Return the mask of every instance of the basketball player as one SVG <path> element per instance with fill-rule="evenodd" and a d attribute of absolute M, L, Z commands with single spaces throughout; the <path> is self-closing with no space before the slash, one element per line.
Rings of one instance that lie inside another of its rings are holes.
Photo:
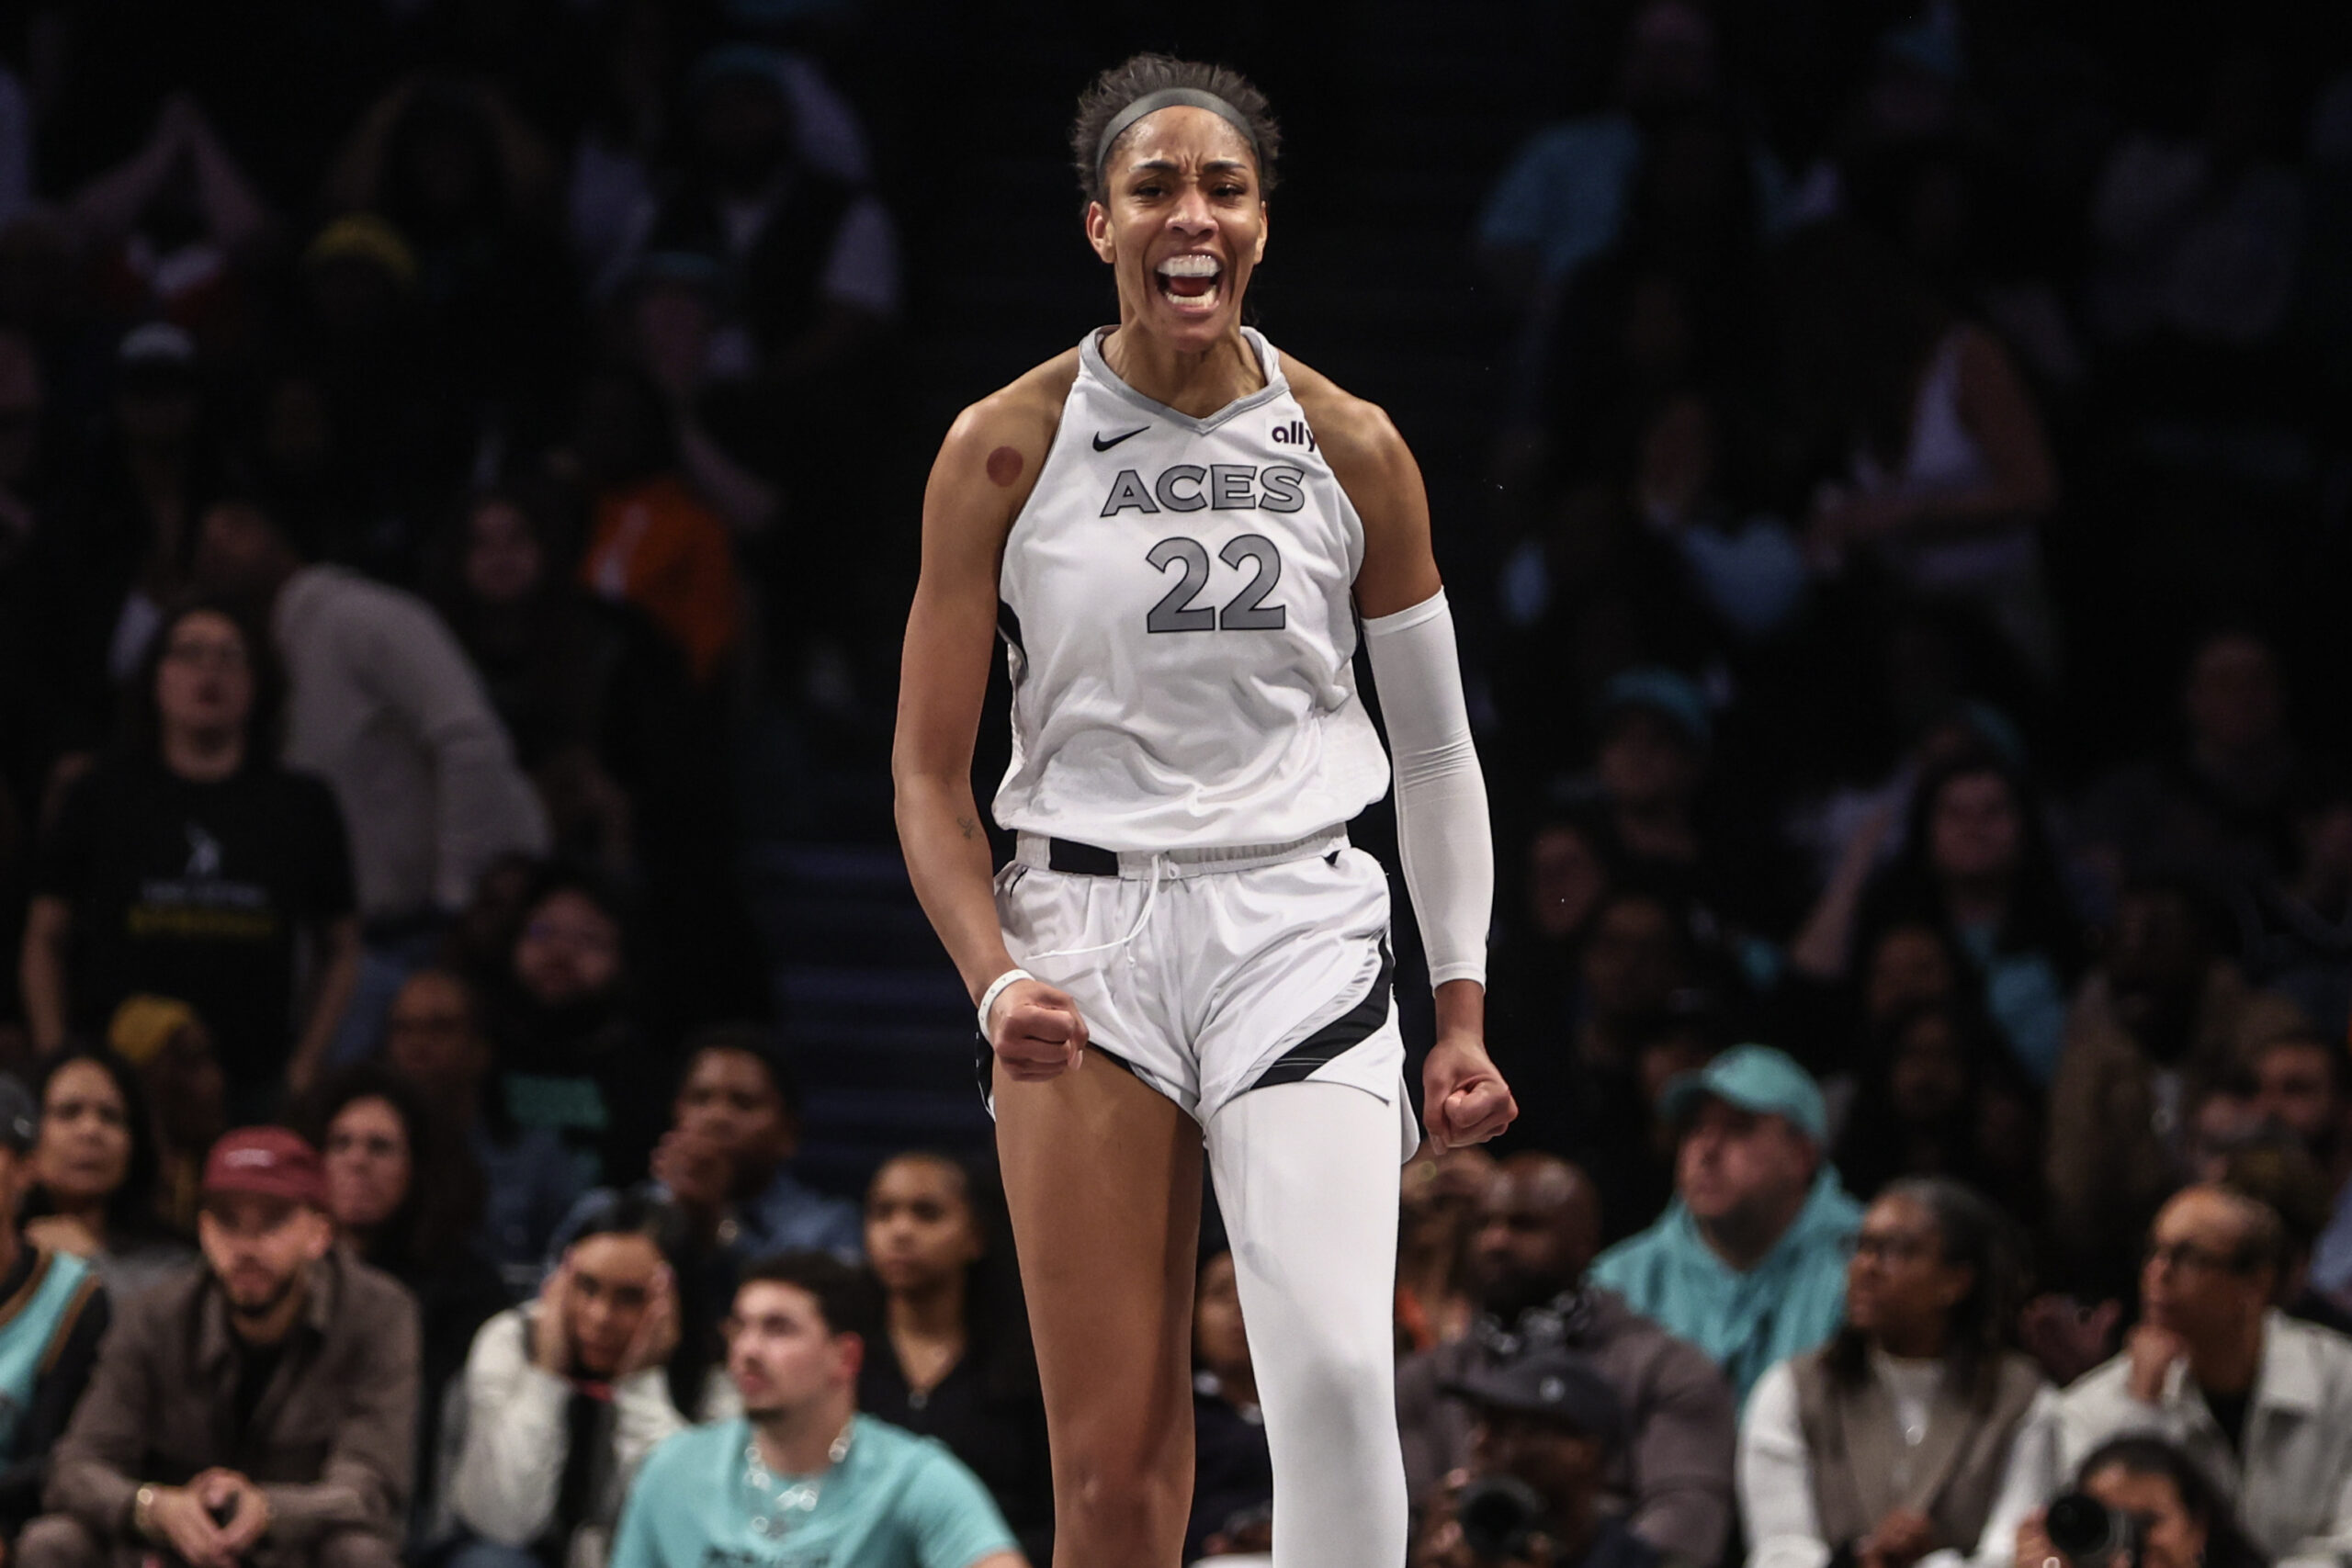
<path fill-rule="evenodd" d="M 908 629 L 894 766 L 899 828 L 917 893 L 976 1002 L 992 1058 L 993 1111 L 1048 1412 L 1062 1568 L 1174 1568 L 1192 1493 L 1189 1333 L 1204 1141 L 1236 1262 L 1274 1470 L 1273 1559 L 1283 1568 L 1366 1568 L 1404 1560 L 1408 1515 L 1393 1405 L 1392 1303 L 1400 1156 L 1418 1141 L 1390 985 L 1387 880 L 1343 825 L 1387 789 L 1391 773 L 1351 675 L 1359 613 L 1394 746 L 1402 863 L 1435 981 L 1439 1036 L 1423 1073 L 1428 1136 L 1445 1148 L 1499 1133 L 1516 1111 L 1483 1045 L 1484 954 L 1493 877 L 1488 817 L 1418 468 L 1388 420 L 1240 325 L 1242 300 L 1266 245 L 1277 133 L 1261 94 L 1233 72 L 1147 54 L 1106 73 L 1083 97 L 1072 143 L 1088 197 L 1086 236 L 1116 281 L 1120 321 L 964 412 L 945 439 L 926 491 L 922 571 Z M 1019 849 L 993 886 L 969 769 L 995 637 L 1009 643 L 1015 748 L 994 806 Z"/>

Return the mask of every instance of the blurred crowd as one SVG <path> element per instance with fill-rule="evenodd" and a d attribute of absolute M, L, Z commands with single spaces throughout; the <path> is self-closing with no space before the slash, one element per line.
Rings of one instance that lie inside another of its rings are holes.
<path fill-rule="evenodd" d="M 1537 28 L 1574 58 L 1557 108 L 1491 170 L 1465 250 L 1498 319 L 1491 448 L 1421 457 L 1487 501 L 1442 525 L 1499 835 L 1488 1036 L 1522 1111 L 1502 1145 L 1406 1168 L 1397 1296 L 1399 1409 L 1419 1563 L 1790 1568 L 2237 1568 L 2352 1557 L 2352 727 L 2326 694 L 2352 574 L 2352 55 L 2292 6 L 2154 30 L 2108 6 L 1613 0 Z M 781 704 L 814 748 L 868 757 L 883 731 L 915 519 L 876 482 L 910 337 L 904 188 L 837 63 L 887 52 L 887 17 L 791 0 L 353 0 L 213 10 L 112 0 L 0 17 L 0 1531 L 11 1554 L 61 1567 L 151 1545 L 203 1568 L 311 1558 L 485 1568 L 688 1568 L 696 1473 L 631 1492 L 648 1455 L 766 1402 L 831 1422 L 869 1481 L 833 1492 L 748 1461 L 756 1535 L 933 1568 L 1051 1552 L 1051 1467 L 1001 1193 L 967 1149 L 905 1152 L 846 1193 L 796 1175 L 804 1105 L 742 889 L 739 757 L 756 716 Z M 1213 1222 L 1196 1298 L 1198 1473 L 1188 1557 L 1262 1553 L 1272 1500 L 1244 1323 Z"/>

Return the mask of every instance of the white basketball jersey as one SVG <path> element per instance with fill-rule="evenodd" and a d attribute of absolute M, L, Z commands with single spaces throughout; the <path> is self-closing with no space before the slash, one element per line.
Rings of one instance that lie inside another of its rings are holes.
<path fill-rule="evenodd" d="M 1387 790 L 1389 764 L 1354 685 L 1351 589 L 1364 550 L 1361 520 L 1324 459 L 1271 345 L 1246 328 L 1268 385 L 1206 418 L 1193 418 L 1145 397 L 1117 378 L 1090 333 L 1050 450 L 1006 543 L 999 589 L 1013 686 L 1012 763 L 993 803 L 1000 824 L 1124 852 L 1284 843 L 1350 819 Z"/>

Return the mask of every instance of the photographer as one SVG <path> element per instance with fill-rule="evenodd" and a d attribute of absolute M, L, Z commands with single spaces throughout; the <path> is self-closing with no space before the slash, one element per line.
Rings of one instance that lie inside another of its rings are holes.
<path fill-rule="evenodd" d="M 2151 1228 L 2141 1278 L 2142 1316 L 2123 1352 L 2068 1390 L 2061 1405 L 2062 1460 L 2068 1464 L 2119 1436 L 2146 1432 L 2174 1443 L 2213 1479 L 2256 1545 L 2281 1562 L 2336 1564 L 2352 1550 L 2352 1344 L 2334 1333 L 2291 1321 L 2271 1306 L 2285 1261 L 2284 1228 L 2273 1210 L 2241 1192 L 2211 1185 L 2188 1188 L 2166 1203 Z"/>
<path fill-rule="evenodd" d="M 2211 1482 L 2183 1450 L 2155 1437 L 2135 1436 L 2114 1439 L 2091 1453 L 2082 1463 L 2073 1493 L 2030 1515 L 2018 1529 L 2013 1568 L 2268 1568 L 2268 1560 L 2249 1539 Z"/>
<path fill-rule="evenodd" d="M 1443 1390 L 1476 1410 L 1471 1479 L 1459 1491 L 1443 1498 L 1424 1526 L 1413 1556 L 1414 1568 L 1658 1568 L 1660 1554 L 1603 1507 L 1607 1477 L 1623 1433 L 1623 1414 L 1614 1392 L 1587 1358 L 1553 1345 L 1533 1346 L 1515 1358 L 1481 1362 Z"/>

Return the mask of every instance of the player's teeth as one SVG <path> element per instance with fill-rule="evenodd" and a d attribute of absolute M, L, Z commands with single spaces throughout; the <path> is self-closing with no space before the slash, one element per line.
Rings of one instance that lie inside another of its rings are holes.
<path fill-rule="evenodd" d="M 1181 255 L 1168 258 L 1159 265 L 1158 272 L 1170 276 L 1213 276 L 1220 270 L 1215 257 L 1204 255 Z"/>

